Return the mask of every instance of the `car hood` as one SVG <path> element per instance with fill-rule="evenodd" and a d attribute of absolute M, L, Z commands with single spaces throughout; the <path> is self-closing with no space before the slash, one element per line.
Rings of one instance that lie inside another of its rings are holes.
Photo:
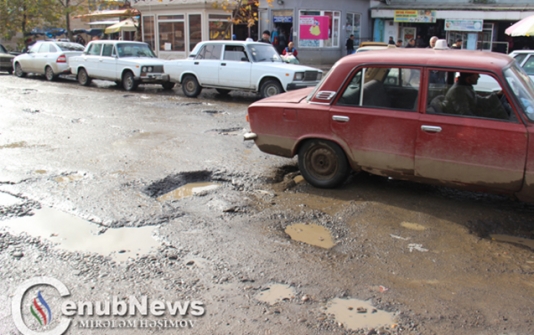
<path fill-rule="evenodd" d="M 123 63 L 131 64 L 146 65 L 164 65 L 164 60 L 158 58 L 142 57 L 121 57 L 123 58 L 118 58 L 119 61 Z"/>
<path fill-rule="evenodd" d="M 279 62 L 257 62 L 256 61 L 255 66 L 265 65 L 271 68 L 278 68 L 284 70 L 289 70 L 297 72 L 302 71 L 321 71 L 322 73 L 322 70 L 315 68 L 303 65 Z"/>
<path fill-rule="evenodd" d="M 299 103 L 308 96 L 315 87 L 309 87 L 291 91 L 280 94 L 267 98 L 265 98 L 259 101 L 261 103 Z"/>
<path fill-rule="evenodd" d="M 11 59 L 15 58 L 15 56 L 10 54 L 2 53 L 0 53 L 0 57 L 7 58 L 11 58 Z"/>

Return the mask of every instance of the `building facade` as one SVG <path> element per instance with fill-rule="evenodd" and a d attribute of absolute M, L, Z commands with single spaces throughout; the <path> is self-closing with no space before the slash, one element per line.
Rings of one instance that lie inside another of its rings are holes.
<path fill-rule="evenodd" d="M 460 40 L 462 49 L 495 51 L 505 53 L 525 47 L 534 47 L 530 38 L 512 38 L 504 34 L 505 29 L 515 22 L 534 14 L 534 0 L 422 0 L 416 2 L 412 0 L 383 0 L 383 2 L 371 1 L 371 17 L 373 21 L 373 38 L 377 41 L 387 41 L 391 35 L 396 40 L 401 39 L 405 45 L 410 38 L 415 38 L 422 47 L 427 46 L 430 38 L 434 36 L 447 40 L 450 46 Z"/>
<path fill-rule="evenodd" d="M 299 59 L 305 64 L 330 64 L 347 54 L 345 44 L 351 33 L 355 36 L 354 45 L 357 46 L 360 42 L 372 40 L 372 28 L 369 13 L 369 0 L 332 0 L 328 1 L 320 0 L 274 0 L 271 6 L 264 0 L 260 2 L 259 12 L 258 31 L 270 30 L 272 41 L 276 44 L 276 37 L 278 37 L 278 43 L 292 41 L 298 50 Z"/>
<path fill-rule="evenodd" d="M 249 31 L 233 25 L 229 19 L 231 14 L 227 11 L 214 7 L 212 0 L 134 0 L 131 5 L 142 13 L 143 40 L 152 46 L 160 58 L 170 59 L 185 58 L 200 40 L 229 39 L 233 36 L 238 39 L 252 38 L 256 40 L 261 36 L 261 31 L 268 30 L 272 33 L 272 43 L 281 51 L 292 40 L 299 53 L 299 57 L 302 62 L 308 64 L 331 64 L 346 54 L 345 43 L 350 34 L 355 34 L 355 46 L 361 41 L 372 40 L 368 0 L 332 0 L 328 2 L 321 0 L 275 0 L 270 5 L 267 1 L 262 0 L 258 9 L 258 24 Z"/>

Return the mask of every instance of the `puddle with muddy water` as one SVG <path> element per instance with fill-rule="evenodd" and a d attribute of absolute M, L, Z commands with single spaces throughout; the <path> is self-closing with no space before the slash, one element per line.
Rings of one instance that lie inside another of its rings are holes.
<path fill-rule="evenodd" d="M 400 225 L 403 227 L 411 230 L 422 231 L 426 230 L 426 227 L 422 225 L 416 223 L 406 222 L 402 222 Z"/>
<path fill-rule="evenodd" d="M 0 221 L 0 228 L 6 229 L 12 233 L 17 234 L 25 233 L 31 236 L 43 238 L 57 244 L 56 248 L 72 251 L 97 253 L 106 256 L 110 255 L 115 261 L 126 261 L 129 257 L 134 258 L 138 255 L 146 254 L 160 245 L 152 236 L 156 227 L 152 226 L 142 227 L 125 227 L 113 229 L 109 228 L 103 234 L 98 234 L 101 227 L 73 215 L 50 208 L 44 208 L 36 211 L 34 215 Z"/>
<path fill-rule="evenodd" d="M 517 244 L 528 247 L 534 250 L 534 240 L 518 237 L 511 236 L 509 235 L 493 234 L 489 237 L 493 240 L 500 242 L 504 242 Z"/>
<path fill-rule="evenodd" d="M 273 305 L 280 301 L 289 300 L 295 297 L 295 292 L 293 288 L 288 285 L 282 284 L 272 284 L 267 288 L 256 295 L 256 299 L 260 301 L 265 302 L 271 305 Z"/>
<path fill-rule="evenodd" d="M 384 326 L 389 328 L 394 322 L 394 318 L 392 314 L 377 309 L 368 302 L 362 300 L 352 299 L 347 299 L 335 298 L 328 303 L 326 313 L 334 315 L 337 322 L 343 323 L 346 328 L 352 330 L 383 327 Z"/>
<path fill-rule="evenodd" d="M 201 192 L 217 189 L 220 185 L 220 184 L 209 182 L 199 182 L 195 183 L 189 183 L 182 186 L 174 190 L 162 195 L 156 199 L 161 202 L 172 200 L 178 200 L 198 194 L 203 193 Z"/>
<path fill-rule="evenodd" d="M 304 224 L 300 223 L 287 226 L 284 232 L 289 235 L 291 238 L 293 240 L 306 243 L 315 246 L 327 249 L 329 249 L 336 245 L 331 234 L 329 230 L 322 226 L 314 224 Z"/>

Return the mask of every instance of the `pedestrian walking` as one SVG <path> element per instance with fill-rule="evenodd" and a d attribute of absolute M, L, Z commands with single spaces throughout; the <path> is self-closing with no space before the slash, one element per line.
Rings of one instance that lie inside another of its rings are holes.
<path fill-rule="evenodd" d="M 353 54 L 355 53 L 354 44 L 354 36 L 352 33 L 348 39 L 347 38 L 346 45 L 347 55 Z"/>

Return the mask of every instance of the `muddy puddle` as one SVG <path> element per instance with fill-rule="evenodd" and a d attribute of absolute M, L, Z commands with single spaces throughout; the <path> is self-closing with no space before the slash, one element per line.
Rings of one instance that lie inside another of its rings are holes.
<path fill-rule="evenodd" d="M 60 176 L 54 178 L 55 181 L 59 183 L 65 183 L 77 181 L 83 179 L 83 175 L 77 173 L 73 173 L 73 174 L 64 175 Z"/>
<path fill-rule="evenodd" d="M 490 238 L 498 242 L 503 242 L 516 244 L 528 247 L 534 250 L 534 240 L 518 237 L 516 237 L 508 235 L 496 234 L 492 234 Z"/>
<path fill-rule="evenodd" d="M 335 298 L 328 303 L 326 313 L 334 315 L 337 322 L 342 323 L 347 329 L 354 330 L 384 327 L 389 328 L 394 325 L 394 319 L 393 314 L 377 309 L 367 301 L 352 299 L 347 299 Z"/>
<path fill-rule="evenodd" d="M 286 300 L 290 300 L 295 297 L 295 290 L 291 286 L 283 284 L 273 284 L 266 288 L 256 295 L 256 299 L 262 302 L 269 303 L 267 304 L 273 305 L 279 302 Z"/>
<path fill-rule="evenodd" d="M 287 234 L 291 237 L 291 239 L 296 241 L 303 242 L 308 244 L 326 249 L 329 249 L 336 245 L 330 231 L 326 228 L 322 226 L 314 224 L 308 224 L 298 223 L 286 227 L 285 232 Z"/>
<path fill-rule="evenodd" d="M 209 191 L 214 190 L 220 187 L 220 185 L 216 183 L 208 182 L 199 182 L 197 183 L 189 183 L 169 192 L 158 197 L 157 200 L 161 202 L 176 200 L 178 200 L 205 192 Z"/>
<path fill-rule="evenodd" d="M 427 229 L 425 226 L 416 223 L 406 222 L 402 222 L 400 225 L 405 228 L 412 230 L 419 231 L 423 231 Z"/>
<path fill-rule="evenodd" d="M 152 226 L 144 227 L 126 227 L 114 229 L 108 229 L 103 233 L 99 234 L 100 227 L 90 222 L 69 214 L 50 208 L 44 208 L 36 211 L 34 215 L 5 220 L 0 222 L 0 229 L 16 234 L 26 233 L 31 236 L 45 239 L 53 243 L 57 243 L 56 248 L 76 252 L 90 252 L 112 257 L 115 261 L 124 261 L 131 258 L 148 253 L 160 245 L 152 236 L 156 227 Z"/>

